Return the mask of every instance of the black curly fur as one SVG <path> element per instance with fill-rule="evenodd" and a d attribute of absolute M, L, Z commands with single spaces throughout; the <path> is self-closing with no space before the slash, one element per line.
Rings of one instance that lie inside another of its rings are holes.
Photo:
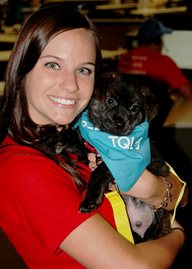
<path fill-rule="evenodd" d="M 88 108 L 88 116 L 93 125 L 103 131 L 116 135 L 127 135 L 131 133 L 137 125 L 142 123 L 146 119 L 150 121 L 157 115 L 157 103 L 148 86 L 141 83 L 135 78 L 122 74 L 114 74 L 104 74 L 98 82 L 97 82 L 95 91 Z M 102 202 L 104 194 L 108 189 L 110 183 L 114 182 L 114 178 L 103 161 L 92 173 L 90 180 L 87 187 L 86 194 L 80 205 L 80 211 L 86 213 L 97 209 Z M 147 231 L 143 239 L 139 238 L 139 236 L 135 234 L 135 239 L 136 243 L 147 240 L 157 238 L 170 231 L 170 216 L 167 210 L 161 209 L 155 212 L 155 218 L 152 224 Z M 147 169 L 156 175 L 165 176 L 170 172 L 168 167 L 156 149 L 154 144 L 151 142 L 151 152 L 152 160 Z"/>

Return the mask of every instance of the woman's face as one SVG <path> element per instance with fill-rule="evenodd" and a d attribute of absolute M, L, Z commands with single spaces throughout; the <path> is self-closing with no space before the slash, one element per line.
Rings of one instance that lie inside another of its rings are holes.
<path fill-rule="evenodd" d="M 95 72 L 96 54 L 96 49 L 95 40 L 91 32 L 84 29 L 75 29 L 63 32 L 51 39 L 43 51 L 33 69 L 27 74 L 25 82 L 26 92 L 29 111 L 30 116 L 33 121 L 38 124 L 48 124 L 65 125 L 71 123 L 77 116 L 87 105 L 93 92 Z"/>

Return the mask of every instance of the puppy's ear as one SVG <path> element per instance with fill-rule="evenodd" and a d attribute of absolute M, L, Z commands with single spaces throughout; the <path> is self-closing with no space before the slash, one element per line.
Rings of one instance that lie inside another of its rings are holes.
<path fill-rule="evenodd" d="M 116 78 L 117 74 L 116 72 L 103 72 L 103 73 L 99 75 L 101 76 L 97 76 L 95 83 L 95 86 L 93 95 L 96 97 L 96 96 L 100 98 L 102 98 L 103 97 L 105 92 L 106 92 L 106 88 L 107 89 L 109 84 Z M 101 97 L 100 95 L 101 93 Z"/>
<path fill-rule="evenodd" d="M 152 93 L 149 87 L 145 86 L 141 88 L 141 94 L 143 95 L 144 99 L 144 103 L 146 116 L 147 120 L 151 121 L 151 120 L 157 115 L 158 111 L 157 99 L 156 98 Z"/>

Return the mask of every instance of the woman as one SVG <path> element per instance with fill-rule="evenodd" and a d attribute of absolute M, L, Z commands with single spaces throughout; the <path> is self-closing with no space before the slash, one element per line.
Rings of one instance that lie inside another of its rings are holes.
<path fill-rule="evenodd" d="M 100 52 L 97 35 L 91 22 L 77 11 L 58 5 L 50 5 L 34 13 L 24 24 L 13 49 L 8 65 L 6 75 L 5 90 L 1 106 L 0 123 L 0 166 L 1 170 L 0 185 L 0 225 L 7 236 L 30 269 L 55 268 L 90 268 L 94 269 L 133 268 L 168 268 L 174 260 L 184 241 L 185 236 L 180 225 L 175 221 L 173 225 L 175 229 L 168 235 L 163 238 L 134 246 L 117 232 L 112 210 L 107 198 L 98 211 L 88 214 L 77 212 L 91 169 L 78 161 L 78 156 L 68 152 L 68 146 L 71 142 L 71 128 L 81 112 L 85 109 L 92 95 L 96 76 L 99 72 L 100 62 Z M 146 184 L 143 190 L 142 198 L 150 201 L 154 206 L 165 200 L 165 194 L 164 183 L 146 170 L 130 192 L 137 194 L 145 180 L 153 183 L 153 189 Z M 167 208 L 173 209 L 183 184 L 172 174 L 166 179 L 173 183 L 172 198 Z"/>

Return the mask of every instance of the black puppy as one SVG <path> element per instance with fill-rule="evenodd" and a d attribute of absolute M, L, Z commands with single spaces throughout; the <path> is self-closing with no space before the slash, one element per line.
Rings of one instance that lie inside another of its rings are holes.
<path fill-rule="evenodd" d="M 88 116 L 93 125 L 102 131 L 110 134 L 120 136 L 129 135 L 135 128 L 137 126 L 146 120 L 151 121 L 157 114 L 157 103 L 148 86 L 142 84 L 136 78 L 121 74 L 114 74 L 104 74 L 98 82 L 97 82 L 95 91 L 88 108 Z M 103 161 L 92 173 L 85 196 L 80 206 L 80 211 L 86 213 L 95 210 L 102 202 L 104 193 L 108 191 L 109 185 L 115 181 L 111 173 Z M 150 211 L 153 219 L 152 223 L 145 234 L 139 235 L 135 235 L 135 241 L 137 242 L 157 238 L 170 231 L 170 216 L 168 212 L 162 208 L 154 211 L 145 203 L 135 198 L 123 196 L 124 201 L 129 201 L 128 206 L 128 212 L 130 209 L 130 203 L 134 204 L 135 208 L 140 208 L 144 213 L 144 210 Z M 169 169 L 158 153 L 153 145 L 151 145 L 151 162 L 147 169 L 157 175 L 164 176 L 168 175 Z M 137 226 L 141 225 L 141 223 L 136 223 L 129 218 L 133 228 L 137 233 Z M 131 169 L 128 166 L 127 169 Z"/>

